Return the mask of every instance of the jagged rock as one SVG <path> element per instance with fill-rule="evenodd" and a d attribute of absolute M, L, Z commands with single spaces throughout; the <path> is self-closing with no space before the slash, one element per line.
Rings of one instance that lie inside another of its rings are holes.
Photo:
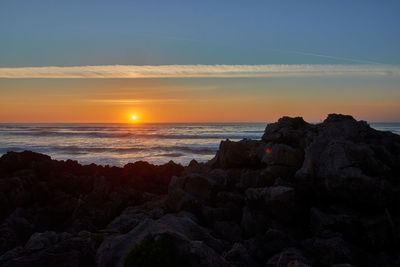
<path fill-rule="evenodd" d="M 262 170 L 247 170 L 242 173 L 238 184 L 235 186 L 242 189 L 246 189 L 252 187 L 264 187 L 274 185 L 275 179 L 280 176 L 278 175 L 272 171 L 270 167 Z"/>
<path fill-rule="evenodd" d="M 351 249 L 347 242 L 343 240 L 340 236 L 335 236 L 328 238 L 321 238 L 317 237 L 310 240 L 304 242 L 304 246 L 315 256 L 317 262 L 326 266 L 330 266 L 336 263 L 345 262 L 350 262 L 353 258 L 354 254 Z"/>
<path fill-rule="evenodd" d="M 230 267 L 230 264 L 226 261 L 213 250 L 200 241 L 190 241 L 189 245 L 182 246 L 178 246 L 178 251 L 184 258 L 187 264 L 184 266 L 195 267 L 200 267 L 204 266 L 209 267 L 219 266 L 224 267 Z"/>
<path fill-rule="evenodd" d="M 160 166 L 139 163 L 127 165 L 123 168 L 98 166 L 94 164 L 83 166 L 72 160 L 62 161 L 51 160 L 49 156 L 28 151 L 19 153 L 11 152 L 4 154 L 0 159 L 0 254 L 16 246 L 23 246 L 34 232 L 43 232 L 48 229 L 76 233 L 82 230 L 97 231 L 103 228 L 122 211 L 125 207 L 137 205 L 150 200 L 158 194 L 167 192 L 167 185 L 172 175 L 179 175 L 184 167 L 171 162 Z"/>
<path fill-rule="evenodd" d="M 169 227 L 174 231 L 178 232 L 185 236 L 191 240 L 196 240 L 201 241 L 218 252 L 222 251 L 221 243 L 210 234 L 210 230 L 200 226 L 188 217 L 175 216 L 171 214 L 167 214 L 158 220 L 158 222 L 164 225 Z"/>
<path fill-rule="evenodd" d="M 197 162 L 197 161 L 193 159 L 193 161 L 192 159 L 186 168 L 185 167 L 184 174 L 186 174 L 200 172 L 204 170 L 204 169 L 208 169 L 206 164 Z"/>
<path fill-rule="evenodd" d="M 235 243 L 231 249 L 223 254 L 223 256 L 232 266 L 243 267 L 255 267 L 259 266 L 252 258 L 248 253 L 245 247 L 240 243 Z"/>
<path fill-rule="evenodd" d="M 263 235 L 259 235 L 246 241 L 245 244 L 248 249 L 249 254 L 251 255 L 260 262 L 265 262 L 269 258 L 283 249 L 294 245 L 294 240 L 287 234 L 281 231 L 274 229 L 269 229 Z"/>
<path fill-rule="evenodd" d="M 171 180 L 170 185 L 169 183 L 167 205 L 168 209 L 174 212 L 177 212 L 183 210 L 195 210 L 198 201 L 196 201 L 195 197 L 191 196 L 189 193 L 185 192 L 184 188 L 186 180 L 185 178 L 178 177 L 174 176 Z"/>
<path fill-rule="evenodd" d="M 373 130 L 364 122 L 358 122 L 350 116 L 331 114 L 323 123 L 309 124 L 300 118 L 285 117 L 267 126 L 262 140 L 223 141 L 215 158 L 207 163 L 192 162 L 185 168 L 172 162 L 159 166 L 141 162 L 127 164 L 122 168 L 94 165 L 83 166 L 74 161 L 55 161 L 44 155 L 31 152 L 8 153 L 0 158 L 0 252 L 0 266 L 95 266 L 95 260 L 99 266 L 121 266 L 124 258 L 134 247 L 143 249 L 145 240 L 151 240 L 150 245 L 159 246 L 165 238 L 177 253 L 180 264 L 188 266 L 266 266 L 326 266 L 343 263 L 358 266 L 395 266 L 399 262 L 400 226 L 400 136 L 390 133 Z"/>
<path fill-rule="evenodd" d="M 49 233 L 38 234 L 27 244 L 25 249 L 15 249 L 4 254 L 0 259 L 0 265 L 6 267 L 24 267 L 39 266 L 48 267 L 52 266 L 71 267 L 76 266 L 80 267 L 89 266 L 95 266 L 94 257 L 95 253 L 92 242 L 89 238 L 75 237 L 67 237 L 64 235 L 61 237 L 54 236 L 53 233 L 47 232 Z M 53 240 L 46 239 L 50 237 L 55 239 Z"/>
<path fill-rule="evenodd" d="M 6 218 L 16 207 L 20 207 L 31 200 L 33 193 L 30 189 L 32 188 L 33 181 L 35 176 L 29 171 L 18 172 L 19 177 L 8 177 L 1 179 L 0 177 L 0 188 L 2 189 L 0 192 L 0 220 Z"/>
<path fill-rule="evenodd" d="M 48 232 L 40 233 L 36 233 L 32 235 L 25 246 L 25 249 L 32 251 L 43 250 L 41 249 L 47 248 L 53 245 L 57 242 L 57 235 L 56 233 L 51 231 L 46 231 Z"/>
<path fill-rule="evenodd" d="M 217 194 L 217 201 L 219 202 L 228 203 L 232 203 L 241 206 L 244 204 L 244 196 L 241 194 L 237 192 L 222 191 Z"/>
<path fill-rule="evenodd" d="M 390 222 L 390 217 L 382 215 L 374 218 L 361 218 L 361 228 L 360 226 L 362 237 L 355 238 L 357 237 L 352 238 L 356 240 L 362 242 L 362 246 L 366 248 L 371 249 L 375 251 L 380 251 L 385 250 L 392 253 L 395 251 L 398 251 L 399 247 L 400 233 L 399 229 L 399 225 L 397 222 L 397 231 L 394 227 L 394 222 Z"/>
<path fill-rule="evenodd" d="M 302 166 L 303 160 L 303 150 L 296 148 L 290 146 L 285 144 L 274 144 L 270 143 L 266 145 L 264 156 L 260 160 L 268 166 L 274 166 L 274 165 L 290 167 L 294 168 L 296 170 Z"/>
<path fill-rule="evenodd" d="M 35 165 L 37 166 L 44 163 L 48 164 L 51 159 L 50 156 L 29 151 L 25 151 L 21 152 L 8 152 L 1 157 L 0 166 L 0 170 L 3 172 L 11 172 L 23 170 L 31 168 Z"/>
<path fill-rule="evenodd" d="M 122 213 L 111 222 L 107 226 L 107 231 L 110 232 L 126 233 L 132 229 L 140 223 L 146 218 L 157 219 L 164 215 L 163 202 L 165 198 L 161 198 L 154 201 L 147 202 L 142 205 L 133 207 L 129 207 L 125 209 Z"/>
<path fill-rule="evenodd" d="M 308 146 L 312 139 L 314 132 L 314 127 L 306 122 L 300 117 L 293 118 L 287 117 L 282 117 L 276 123 L 268 124 L 262 137 L 262 140 L 267 143 L 271 142 L 274 143 L 286 144 L 296 148 L 304 148 Z"/>
<path fill-rule="evenodd" d="M 264 200 L 263 195 L 264 197 L 264 191 L 270 187 L 266 187 L 264 188 L 248 188 L 245 192 L 246 199 L 246 203 L 250 205 L 258 205 L 263 204 Z"/>
<path fill-rule="evenodd" d="M 241 240 L 242 231 L 240 227 L 235 223 L 230 221 L 218 221 L 214 223 L 214 227 L 213 228 L 214 232 L 221 236 L 225 240 L 227 240 L 232 242 L 236 242 Z"/>
<path fill-rule="evenodd" d="M 295 248 L 288 248 L 273 256 L 267 261 L 266 266 L 271 267 L 293 267 L 297 266 L 306 267 L 306 266 L 311 267 L 310 261 L 304 257 L 302 252 L 299 250 Z"/>
<path fill-rule="evenodd" d="M 189 255 L 189 252 L 195 254 L 198 259 L 208 266 L 213 262 L 219 264 L 215 266 L 224 266 L 224 261 L 213 251 L 223 251 L 220 242 L 213 238 L 206 229 L 198 225 L 187 217 L 180 217 L 173 215 L 166 215 L 158 220 L 146 219 L 132 230 L 125 234 L 106 238 L 97 251 L 97 262 L 99 267 L 104 266 L 122 266 L 122 262 L 124 257 L 135 245 L 139 243 L 147 236 L 154 236 L 162 234 L 167 234 L 174 237 L 183 242 L 178 246 L 178 250 L 183 254 L 190 258 L 195 257 Z M 199 266 L 192 262 L 192 266 Z M 209 258 L 202 258 L 204 257 L 211 257 Z"/>
<path fill-rule="evenodd" d="M 18 246 L 8 251 L 2 255 L 0 257 L 0 263 L 3 263 L 13 259 L 14 258 L 15 258 L 22 254 L 24 250 L 22 246 Z"/>
<path fill-rule="evenodd" d="M 33 222 L 32 213 L 21 208 L 17 208 L 6 218 L 0 226 L 0 254 L 16 246 L 16 245 L 25 243 L 28 238 L 35 232 L 35 225 Z"/>
<path fill-rule="evenodd" d="M 213 196 L 214 190 L 215 192 L 216 181 L 210 178 L 196 174 L 195 174 L 182 178 L 183 179 L 187 179 L 185 180 L 183 189 L 188 193 L 198 199 L 205 201 L 210 200 Z"/>
<path fill-rule="evenodd" d="M 294 219 L 295 199 L 294 188 L 285 186 L 270 186 L 272 187 L 260 188 L 250 188 L 246 190 L 246 198 L 247 202 L 250 206 L 253 205 L 259 206 L 263 203 L 265 206 L 265 212 L 273 218 L 277 219 L 283 222 L 289 222 Z"/>
<path fill-rule="evenodd" d="M 250 207 L 246 206 L 243 209 L 242 214 L 241 225 L 245 237 L 251 237 L 258 234 L 264 233 L 265 231 L 269 226 L 269 219 L 267 215 L 263 212 L 249 208 Z"/>
<path fill-rule="evenodd" d="M 263 143 L 259 141 L 253 140 L 245 139 L 238 142 L 233 142 L 229 140 L 223 141 L 220 144 L 220 146 L 215 158 L 210 161 L 213 168 L 254 168 L 263 166 L 261 159 L 261 155 L 263 155 Z"/>
<path fill-rule="evenodd" d="M 400 138 L 390 133 L 379 132 L 370 128 L 365 122 L 357 122 L 350 116 L 346 116 L 331 114 L 321 125 L 317 125 L 317 133 L 312 142 L 305 150 L 305 157 L 303 165 L 296 175 L 300 183 L 307 184 L 314 184 L 315 188 L 314 193 L 320 197 L 325 199 L 329 198 L 357 205 L 364 204 L 376 206 L 382 206 L 393 200 L 394 196 L 399 189 L 398 181 L 393 184 L 387 177 L 390 173 L 397 172 L 400 165 Z M 377 148 L 386 143 L 386 139 L 392 139 L 391 151 L 385 149 L 385 157 L 380 156 Z M 387 156 L 392 159 L 387 161 Z M 393 153 L 390 157 L 387 153 Z"/>
<path fill-rule="evenodd" d="M 128 233 L 120 235 L 107 237 L 100 246 L 97 251 L 96 257 L 97 265 L 98 267 L 107 266 L 122 266 L 124 257 L 128 254 L 129 250 L 139 243 L 147 236 L 151 234 L 155 235 L 156 234 L 164 232 L 168 232 L 168 228 L 163 225 L 159 224 L 155 221 L 151 219 L 146 219 L 138 225 Z M 153 233 L 152 231 L 158 231 Z"/>
<path fill-rule="evenodd" d="M 216 170 L 206 174 L 201 174 L 197 173 L 186 175 L 182 177 L 173 177 L 169 185 L 167 205 L 170 210 L 176 212 L 185 209 L 191 211 L 198 210 L 201 203 L 206 203 L 215 200 L 219 191 L 225 187 L 227 178 L 225 173 L 217 170 Z"/>
<path fill-rule="evenodd" d="M 204 221 L 206 225 L 212 226 L 216 221 L 228 221 L 239 222 L 241 217 L 241 211 L 239 208 L 240 206 L 235 205 L 231 203 L 224 203 L 223 206 L 217 207 L 212 207 L 204 205 L 201 206 L 199 211 L 198 212 L 199 217 Z"/>
<path fill-rule="evenodd" d="M 368 242 L 367 237 L 362 234 L 366 232 L 366 227 L 364 227 L 362 219 L 358 216 L 352 216 L 348 214 L 328 214 L 321 211 L 315 208 L 311 208 L 310 213 L 310 227 L 313 232 L 317 235 L 324 232 L 328 231 L 335 232 L 342 234 L 345 238 L 350 240 L 361 245 L 366 245 Z"/>

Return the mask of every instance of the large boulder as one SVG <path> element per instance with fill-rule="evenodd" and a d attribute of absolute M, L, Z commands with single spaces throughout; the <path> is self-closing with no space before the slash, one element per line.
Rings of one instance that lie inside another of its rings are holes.
<path fill-rule="evenodd" d="M 316 263 L 325 266 L 331 266 L 338 263 L 352 263 L 352 259 L 354 259 L 354 253 L 348 243 L 339 236 L 331 236 L 333 237 L 324 238 L 316 237 L 311 240 L 304 241 L 304 247 L 306 247 L 310 254 L 314 255 Z"/>
<path fill-rule="evenodd" d="M 294 148 L 288 145 L 284 144 L 273 144 L 271 143 L 266 145 L 265 152 L 263 157 L 261 161 L 269 166 L 274 166 L 274 165 L 290 167 L 294 168 L 296 170 L 302 166 L 303 160 L 303 150 L 298 148 Z"/>
<path fill-rule="evenodd" d="M 247 251 L 245 246 L 241 243 L 235 243 L 231 249 L 223 254 L 224 257 L 232 266 L 237 267 L 255 267 L 260 266 L 249 254 Z"/>
<path fill-rule="evenodd" d="M 305 157 L 302 167 L 296 174 L 298 185 L 308 187 L 313 186 L 314 194 L 323 199 L 345 202 L 349 205 L 367 205 L 371 207 L 382 207 L 389 204 L 396 199 L 396 195 L 400 192 L 400 179 L 394 179 L 400 172 L 400 136 L 371 129 L 364 121 L 358 122 L 350 116 L 332 114 L 321 124 L 317 125 L 317 133 L 314 137 L 312 143 L 305 149 Z"/>
<path fill-rule="evenodd" d="M 269 168 L 264 168 L 266 169 L 256 170 L 253 169 L 249 170 L 244 170 L 241 174 L 239 182 L 236 185 L 237 188 L 244 189 L 250 188 L 256 187 L 254 188 L 260 187 L 264 187 L 273 185 L 276 179 L 280 175 L 277 175 L 270 170 Z"/>
<path fill-rule="evenodd" d="M 33 167 L 40 165 L 44 166 L 49 164 L 51 160 L 50 156 L 30 151 L 24 151 L 22 152 L 8 152 L 1 157 L 0 164 L 0 173 L 5 172 L 11 172 L 29 169 Z"/>
<path fill-rule="evenodd" d="M 222 251 L 222 247 L 219 241 L 212 237 L 208 230 L 198 225 L 187 216 L 178 216 L 170 214 L 163 217 L 157 220 L 146 219 L 129 232 L 125 234 L 107 237 L 97 251 L 97 263 L 99 267 L 104 266 L 110 267 L 117 266 L 122 266 L 124 259 L 131 249 L 142 242 L 146 237 L 150 236 L 154 238 L 161 235 L 166 235 L 174 239 L 173 244 L 181 257 L 190 266 L 200 266 L 200 262 L 206 266 L 227 266 L 227 263 L 215 251 Z"/>
<path fill-rule="evenodd" d="M 164 209 L 163 204 L 165 200 L 165 196 L 161 197 L 157 197 L 154 201 L 150 201 L 138 206 L 129 207 L 125 209 L 122 213 L 107 225 L 106 230 L 108 232 L 114 232 L 123 234 L 128 232 L 135 227 L 140 223 L 147 218 L 158 219 L 164 215 Z"/>
<path fill-rule="evenodd" d="M 272 256 L 280 251 L 285 248 L 293 246 L 295 242 L 289 235 L 279 230 L 275 229 L 269 229 L 262 235 L 258 235 L 248 240 L 246 240 L 245 244 L 250 255 L 251 255 L 260 262 L 264 262 L 268 260 Z"/>
<path fill-rule="evenodd" d="M 25 249 L 32 251 L 42 250 L 42 249 L 50 247 L 56 243 L 58 238 L 57 234 L 55 232 L 49 231 L 48 232 L 40 233 L 36 233 L 32 235 L 25 246 Z"/>
<path fill-rule="evenodd" d="M 7 252 L 2 256 L 0 258 L 0 266 L 9 267 L 24 267 L 39 266 L 48 267 L 52 266 L 71 267 L 77 266 L 82 267 L 86 266 L 91 267 L 95 267 L 95 248 L 99 242 L 91 237 L 90 233 L 83 236 L 73 236 L 67 233 L 43 232 L 45 233 L 36 233 L 32 236 L 24 247 L 17 247 Z"/>
<path fill-rule="evenodd" d="M 263 207 L 265 213 L 271 218 L 276 219 L 284 223 L 288 223 L 294 219 L 295 205 L 295 192 L 294 188 L 286 186 L 273 186 L 262 188 L 250 188 L 246 190 L 246 200 L 249 206 L 254 208 Z"/>
<path fill-rule="evenodd" d="M 290 247 L 273 256 L 269 259 L 268 260 L 266 264 L 267 267 L 295 267 L 299 266 L 306 267 L 311 267 L 311 265 L 310 261 L 306 258 L 304 256 L 302 252 L 296 248 Z"/>
<path fill-rule="evenodd" d="M 264 145 L 261 141 L 245 139 L 238 142 L 228 140 L 220 142 L 220 146 L 215 158 L 210 161 L 211 166 L 214 168 L 255 168 L 262 167 L 264 164 L 260 161 L 263 154 Z"/>
<path fill-rule="evenodd" d="M 0 255 L 6 251 L 18 245 L 21 245 L 25 243 L 35 231 L 34 214 L 33 213 L 21 208 L 17 208 L 6 218 L 0 226 Z"/>
<path fill-rule="evenodd" d="M 207 173 L 194 173 L 178 177 L 173 177 L 169 185 L 168 194 L 167 207 L 172 211 L 177 212 L 181 210 L 186 210 L 193 211 L 199 208 L 199 205 L 215 201 L 217 197 L 217 193 L 226 187 L 228 178 L 225 172 L 218 170 L 214 170 Z"/>
<path fill-rule="evenodd" d="M 273 142 L 271 143 L 285 144 L 297 148 L 304 148 L 308 146 L 312 139 L 314 134 L 314 126 L 306 122 L 300 117 L 290 118 L 292 117 L 282 117 L 275 123 L 268 124 L 262 137 L 262 140 L 267 143 Z"/>
<path fill-rule="evenodd" d="M 242 231 L 238 224 L 234 222 L 230 221 L 218 221 L 214 223 L 214 228 L 213 226 L 214 233 L 215 233 L 222 237 L 222 239 L 234 242 L 240 241 L 242 238 Z"/>

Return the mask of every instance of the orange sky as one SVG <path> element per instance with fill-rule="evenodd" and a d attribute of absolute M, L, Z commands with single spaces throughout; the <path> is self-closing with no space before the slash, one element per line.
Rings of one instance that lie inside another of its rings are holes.
<path fill-rule="evenodd" d="M 356 118 L 371 121 L 399 121 L 400 107 L 400 96 L 396 78 L 383 80 L 367 78 L 349 79 L 323 78 L 235 78 L 221 79 L 199 78 L 169 79 L 0 79 L 0 122 L 132 122 L 131 115 L 137 115 L 137 122 L 267 122 L 274 121 L 283 115 L 302 116 L 309 121 L 319 121 L 324 119 L 328 113 L 338 113 L 353 114 Z"/>

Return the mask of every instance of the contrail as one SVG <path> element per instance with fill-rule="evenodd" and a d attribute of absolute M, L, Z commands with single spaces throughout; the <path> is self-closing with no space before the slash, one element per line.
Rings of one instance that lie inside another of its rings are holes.
<path fill-rule="evenodd" d="M 302 55 L 318 57 L 333 59 L 338 60 L 343 60 L 345 61 L 357 63 L 374 64 L 385 65 L 382 63 L 373 61 L 356 59 L 352 58 L 342 57 L 327 55 L 315 53 L 299 51 L 290 50 L 286 51 L 278 49 L 272 49 L 273 51 L 277 51 L 285 53 L 289 53 Z"/>

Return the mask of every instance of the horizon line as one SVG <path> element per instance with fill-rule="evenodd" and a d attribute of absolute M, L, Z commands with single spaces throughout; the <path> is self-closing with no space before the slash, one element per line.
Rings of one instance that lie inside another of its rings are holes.
<path fill-rule="evenodd" d="M 249 121 L 235 121 L 213 122 L 0 122 L 0 124 L 124 124 L 130 125 L 153 124 L 229 124 L 233 123 L 238 124 L 260 124 L 265 123 L 269 124 L 277 122 L 279 119 L 277 121 L 271 122 L 253 121 L 255 122 Z M 365 121 L 368 123 L 400 123 L 400 121 L 369 121 L 355 118 L 356 121 Z M 325 119 L 317 121 L 306 121 L 305 119 L 305 122 L 313 124 L 322 123 Z"/>

